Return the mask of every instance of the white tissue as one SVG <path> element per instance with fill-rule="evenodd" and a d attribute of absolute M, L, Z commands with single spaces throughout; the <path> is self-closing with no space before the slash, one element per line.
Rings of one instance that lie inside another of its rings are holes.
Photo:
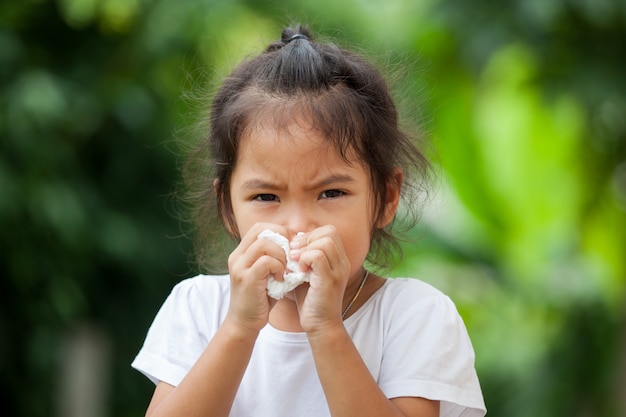
<path fill-rule="evenodd" d="M 258 239 L 263 238 L 279 245 L 284 251 L 287 258 L 287 262 L 286 271 L 283 276 L 284 281 L 278 281 L 270 274 L 267 285 L 267 291 L 269 296 L 277 300 L 283 298 L 284 295 L 298 286 L 305 282 L 309 282 L 309 273 L 300 272 L 300 267 L 298 262 L 292 260 L 289 255 L 289 240 L 278 233 L 268 230 L 264 230 L 258 235 Z"/>

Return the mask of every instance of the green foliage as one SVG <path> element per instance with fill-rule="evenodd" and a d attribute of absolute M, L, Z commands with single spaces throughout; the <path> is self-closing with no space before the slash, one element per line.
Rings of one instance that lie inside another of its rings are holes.
<path fill-rule="evenodd" d="M 317 1 L 32 0 L 0 3 L 0 292 L 0 343 L 3 409 L 10 415 L 47 416 L 58 406 L 60 349 L 66 336 L 85 323 L 103 330 L 113 344 L 107 415 L 142 415 L 153 387 L 129 367 L 154 314 L 173 284 L 192 273 L 188 257 L 190 243 L 182 234 L 173 192 L 178 180 L 179 139 L 193 134 L 192 124 L 203 115 L 209 89 L 242 57 L 259 50 L 291 20 L 310 23 L 319 34 L 362 48 L 394 70 L 409 63 L 398 84 L 410 111 L 418 108 L 434 146 L 440 187 L 420 227 L 410 233 L 420 244 L 408 244 L 394 275 L 418 276 L 451 294 L 467 324 L 477 352 L 477 364 L 490 415 L 523 416 L 617 416 L 626 412 L 616 383 L 626 377 L 615 363 L 623 363 L 624 303 L 626 272 L 626 57 L 622 54 L 626 32 L 626 3 L 616 0 L 526 1 Z"/>

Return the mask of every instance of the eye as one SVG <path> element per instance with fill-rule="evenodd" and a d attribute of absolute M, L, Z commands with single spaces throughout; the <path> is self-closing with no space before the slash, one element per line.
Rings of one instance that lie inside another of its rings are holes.
<path fill-rule="evenodd" d="M 333 189 L 334 190 L 327 190 L 321 193 L 320 198 L 327 199 L 331 199 L 343 196 L 346 194 L 342 191 Z"/>
<path fill-rule="evenodd" d="M 263 202 L 272 202 L 279 201 L 279 199 L 276 195 L 272 194 L 259 194 L 255 196 L 254 196 L 253 200 Z"/>

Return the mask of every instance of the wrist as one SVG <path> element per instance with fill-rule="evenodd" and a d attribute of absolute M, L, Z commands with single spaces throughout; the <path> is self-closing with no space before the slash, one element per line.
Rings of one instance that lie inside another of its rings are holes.
<path fill-rule="evenodd" d="M 311 344 L 318 344 L 333 343 L 334 340 L 337 340 L 348 336 L 347 332 L 343 324 L 343 320 L 338 320 L 328 321 L 309 328 L 304 329 Z"/>
<path fill-rule="evenodd" d="M 227 317 L 219 328 L 230 337 L 241 343 L 247 343 L 254 344 L 259 334 L 260 330 L 254 326 L 243 323 L 233 318 Z"/>

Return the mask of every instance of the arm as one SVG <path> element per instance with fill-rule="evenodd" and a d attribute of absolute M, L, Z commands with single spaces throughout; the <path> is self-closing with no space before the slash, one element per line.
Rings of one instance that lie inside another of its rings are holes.
<path fill-rule="evenodd" d="M 341 317 L 342 303 L 349 276 L 356 277 L 362 276 L 362 269 L 352 267 L 348 261 L 340 238 L 333 227 L 321 227 L 307 236 L 301 236 L 302 241 L 294 244 L 297 249 L 296 253 L 303 270 L 312 270 L 310 286 L 301 286 L 295 290 L 301 325 L 306 332 L 310 343 L 317 370 L 331 413 L 333 417 L 353 416 L 392 417 L 435 417 L 439 415 L 439 402 L 415 397 L 407 397 L 388 399 L 378 386 L 361 357 L 345 328 Z"/>
<path fill-rule="evenodd" d="M 309 333 L 309 337 L 319 376 L 333 417 L 356 415 L 360 416 L 434 417 L 439 416 L 439 402 L 421 398 L 403 397 L 389 400 L 379 388 L 360 356 L 341 322 L 330 328 L 325 328 Z"/>
<path fill-rule="evenodd" d="M 243 239 L 229 258 L 229 268 L 231 281 L 229 310 L 225 319 L 199 358 L 179 385 L 175 387 L 163 382 L 158 383 L 146 413 L 146 417 L 206 416 L 219 417 L 228 415 L 237 391 L 249 362 L 258 334 L 268 321 L 269 313 L 273 305 L 266 293 L 267 279 L 269 275 L 282 276 L 286 261 L 284 252 L 279 246 L 264 239 L 256 239 L 261 230 L 277 226 L 257 224 Z"/>
<path fill-rule="evenodd" d="M 239 385 L 249 361 L 258 332 L 247 331 L 240 326 L 230 322 L 225 322 L 217 332 L 212 340 L 194 366 L 176 388 L 161 381 L 157 386 L 146 414 L 147 417 L 173 416 L 227 416 Z"/>

